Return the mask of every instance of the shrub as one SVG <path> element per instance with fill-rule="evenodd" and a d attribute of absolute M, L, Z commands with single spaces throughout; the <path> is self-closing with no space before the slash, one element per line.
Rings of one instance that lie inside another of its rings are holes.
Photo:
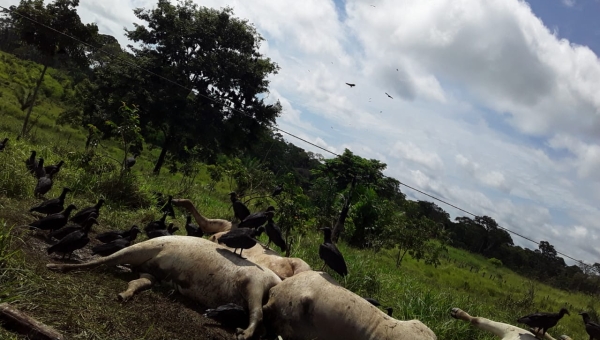
<path fill-rule="evenodd" d="M 495 267 L 499 267 L 503 266 L 503 264 L 501 260 L 495 258 L 492 258 L 488 259 L 488 262 L 495 266 Z"/>

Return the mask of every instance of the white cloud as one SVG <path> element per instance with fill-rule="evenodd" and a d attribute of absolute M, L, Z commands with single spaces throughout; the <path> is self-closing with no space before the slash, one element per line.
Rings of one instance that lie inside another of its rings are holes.
<path fill-rule="evenodd" d="M 506 192 L 510 191 L 510 187 L 503 173 L 499 171 L 495 170 L 487 171 L 483 170 L 479 164 L 470 160 L 461 154 L 458 154 L 455 158 L 457 164 L 461 167 L 471 176 L 476 179 L 480 182 L 490 187 L 498 189 Z"/>
<path fill-rule="evenodd" d="M 564 5 L 568 7 L 572 7 L 575 6 L 576 2 L 576 0 L 561 0 Z"/>
<path fill-rule="evenodd" d="M 434 170 L 440 171 L 443 167 L 443 163 L 440 157 L 435 153 L 425 152 L 411 142 L 407 143 L 397 142 L 391 150 L 390 155 L 397 158 L 401 157 Z"/>
<path fill-rule="evenodd" d="M 600 145 L 596 144 L 588 144 L 571 136 L 560 134 L 549 140 L 549 146 L 558 149 L 566 149 L 575 155 L 575 165 L 577 169 L 577 173 L 580 178 L 587 179 L 593 178 L 600 179 Z"/>
<path fill-rule="evenodd" d="M 600 134 L 600 61 L 590 49 L 559 38 L 535 16 L 525 2 L 517 0 L 404 0 L 375 0 L 375 8 L 363 0 L 346 0 L 346 16 L 338 15 L 333 0 L 283 1 L 278 0 L 232 1 L 205 0 L 197 3 L 218 8 L 228 5 L 233 7 L 236 15 L 248 19 L 267 40 L 261 50 L 282 66 L 280 73 L 271 78 L 271 98 L 280 99 L 286 111 L 278 121 L 280 127 L 329 150 L 339 152 L 347 146 L 362 157 L 390 158 L 387 174 L 475 213 L 494 217 L 500 224 L 537 240 L 547 239 L 559 250 L 594 262 L 600 251 L 588 244 L 600 233 L 600 211 L 596 208 L 600 190 Z M 123 45 L 122 26 L 131 27 L 133 7 L 155 6 L 156 0 L 81 1 L 83 21 L 98 21 L 101 31 L 116 35 Z M 331 157 L 326 152 L 286 137 L 305 149 Z M 403 188 L 413 199 L 431 199 Z M 465 214 L 439 203 L 454 216 Z M 533 247 L 526 242 L 513 237 L 518 244 Z M 348 88 L 344 82 L 356 83 L 356 87 Z"/>

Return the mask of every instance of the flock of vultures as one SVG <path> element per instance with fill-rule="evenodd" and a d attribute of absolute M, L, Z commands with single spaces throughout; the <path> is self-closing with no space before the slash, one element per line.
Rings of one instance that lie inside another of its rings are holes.
<path fill-rule="evenodd" d="M 51 244 L 47 249 L 48 254 L 58 253 L 71 258 L 72 253 L 87 246 L 90 241 L 90 232 L 97 223 L 105 200 L 100 198 L 96 204 L 79 210 L 74 204 L 66 204 L 67 195 L 71 190 L 65 186 L 59 197 L 44 200 L 31 208 L 29 212 L 39 214 L 38 219 L 28 224 L 31 230 L 47 231 L 46 238 Z M 229 194 L 235 218 L 239 220 L 237 226 L 231 227 L 214 241 L 233 249 L 234 254 L 243 259 L 243 250 L 255 247 L 260 242 L 256 239 L 263 231 L 268 237 L 269 243 L 263 248 L 267 249 L 272 242 L 284 252 L 289 248 L 279 227 L 273 220 L 276 212 L 275 207 L 269 206 L 266 210 L 251 213 L 247 206 L 240 200 L 234 191 Z M 101 243 L 91 248 L 91 254 L 105 257 L 131 246 L 142 231 L 138 226 L 134 225 L 123 230 L 113 230 L 96 234 L 95 239 Z M 54 177 L 59 173 L 65 162 L 62 161 L 55 165 L 45 165 L 43 158 L 36 159 L 36 152 L 32 151 L 30 157 L 25 160 L 26 168 L 38 181 L 34 190 L 34 196 L 40 197 L 49 192 L 54 183 Z M 161 219 L 147 223 L 143 230 L 148 239 L 173 235 L 179 229 L 172 222 L 167 225 L 166 220 L 167 216 L 175 217 L 172 195 L 165 199 L 162 194 L 156 192 L 158 204 L 163 214 Z M 230 303 L 206 311 L 204 315 L 218 321 L 225 327 L 244 327 L 248 325 L 248 311 L 240 305 Z M 319 246 L 319 257 L 324 261 L 323 268 L 325 264 L 342 277 L 348 275 L 348 269 L 343 256 L 331 239 L 332 230 L 328 228 L 321 228 L 325 241 Z M 544 337 L 549 329 L 555 326 L 564 315 L 570 313 L 563 307 L 558 313 L 536 313 L 521 317 L 517 321 L 536 330 L 536 335 Z M 591 321 L 590 314 L 582 312 L 583 323 L 591 339 L 600 339 L 600 325 Z M 192 216 L 188 215 L 185 226 L 187 236 L 198 237 L 210 236 L 200 226 L 192 224 Z M 468 321 L 477 326 L 473 320 L 479 320 L 481 325 L 488 324 L 500 324 L 483 318 L 473 318 L 456 308 L 452 313 L 454 317 Z M 273 197 L 278 196 L 284 190 L 282 186 L 278 186 L 271 192 Z M 0 153 L 8 146 L 8 137 L 0 143 Z M 381 306 L 377 300 L 370 298 L 363 298 L 375 306 Z M 135 163 L 135 157 L 126 161 L 126 167 L 132 167 Z M 387 315 L 392 316 L 393 310 L 387 307 Z"/>

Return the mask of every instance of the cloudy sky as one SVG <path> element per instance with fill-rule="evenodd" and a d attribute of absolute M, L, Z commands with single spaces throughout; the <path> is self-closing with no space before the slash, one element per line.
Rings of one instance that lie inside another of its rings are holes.
<path fill-rule="evenodd" d="M 335 152 L 348 148 L 363 157 L 376 158 L 388 164 L 387 175 L 451 202 L 475 214 L 492 216 L 503 226 L 537 240 L 547 240 L 560 251 L 591 263 L 600 261 L 600 211 L 597 204 L 600 200 L 600 62 L 597 56 L 600 51 L 600 0 L 355 0 L 197 0 L 199 4 L 219 8 L 230 5 L 237 16 L 249 19 L 266 39 L 261 50 L 281 66 L 279 74 L 272 77 L 270 98 L 280 100 L 285 109 L 278 126 Z M 131 8 L 155 6 L 156 0 L 80 0 L 80 14 L 85 22 L 96 22 L 102 33 L 113 35 L 126 45 L 122 27 L 131 27 L 136 19 Z M 294 144 L 329 157 L 325 152 L 290 138 Z M 412 199 L 429 199 L 403 186 L 403 191 Z M 439 203 L 453 217 L 465 214 Z M 515 243 L 531 248 L 536 246 L 515 236 Z M 0 0 L 1 5 L 17 4 L 17 0 Z M 345 82 L 357 84 L 354 88 L 346 87 Z"/>

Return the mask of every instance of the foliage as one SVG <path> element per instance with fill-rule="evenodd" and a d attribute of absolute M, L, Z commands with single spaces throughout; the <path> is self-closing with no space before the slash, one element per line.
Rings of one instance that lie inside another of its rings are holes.
<path fill-rule="evenodd" d="M 501 267 L 503 265 L 501 260 L 495 258 L 492 258 L 488 259 L 489 262 L 496 267 Z"/>
<path fill-rule="evenodd" d="M 306 208 L 310 206 L 310 199 L 304 193 L 302 188 L 295 183 L 296 180 L 294 174 L 289 173 L 281 177 L 281 184 L 284 188 L 283 192 L 279 195 L 273 198 L 276 202 L 277 222 L 283 233 L 286 243 L 289 247 L 287 255 L 292 251 L 292 244 L 297 244 L 298 237 L 305 236 L 308 232 L 305 222 L 309 219 L 309 210 Z"/>
<path fill-rule="evenodd" d="M 77 12 L 79 0 L 56 0 L 44 6 L 43 0 L 21 0 L 18 6 L 10 6 L 10 16 L 15 29 L 23 42 L 36 48 L 43 59 L 42 63 L 48 65 L 56 55 L 66 55 L 71 62 L 86 64 L 87 60 L 85 47 L 66 35 L 72 36 L 81 41 L 92 42 L 98 30 L 96 24 L 83 24 Z M 35 22 L 26 19 L 31 17 Z M 56 31 L 66 34 L 56 34 Z"/>
<path fill-rule="evenodd" d="M 127 168 L 125 164 L 127 158 L 130 153 L 131 152 L 136 155 L 142 152 L 144 139 L 141 134 L 141 130 L 137 106 L 129 107 L 124 101 L 123 104 L 119 109 L 120 117 L 120 123 L 118 124 L 112 121 L 106 121 L 106 124 L 113 129 L 113 135 L 117 136 L 120 145 L 121 145 L 123 152 L 123 158 L 121 162 L 122 167 L 120 171 L 125 171 Z"/>

